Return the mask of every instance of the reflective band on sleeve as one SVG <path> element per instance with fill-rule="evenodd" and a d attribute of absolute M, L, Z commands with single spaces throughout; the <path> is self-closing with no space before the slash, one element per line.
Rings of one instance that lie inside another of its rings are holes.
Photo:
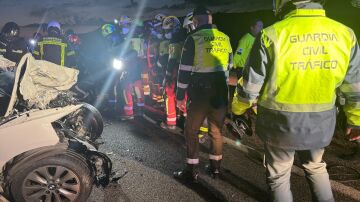
<path fill-rule="evenodd" d="M 33 51 L 33 54 L 35 55 L 39 55 L 41 54 L 37 51 Z"/>
<path fill-rule="evenodd" d="M 209 158 L 210 160 L 214 160 L 217 161 L 222 160 L 222 155 L 211 155 L 210 153 Z"/>
<path fill-rule="evenodd" d="M 182 65 L 182 63 L 179 67 L 179 70 L 186 71 L 190 71 L 190 73 L 193 69 L 193 66 L 186 65 Z"/>
<path fill-rule="evenodd" d="M 149 75 L 147 74 L 141 74 L 141 78 L 145 78 L 143 79 L 149 78 Z"/>
<path fill-rule="evenodd" d="M 162 63 L 161 65 L 160 61 L 157 61 L 157 63 L 158 67 L 162 67 Z"/>
<path fill-rule="evenodd" d="M 200 68 L 195 68 L 194 67 L 193 72 L 201 73 L 205 73 L 220 72 L 225 72 L 227 69 L 227 67 L 204 67 Z"/>
<path fill-rule="evenodd" d="M 143 103 L 137 103 L 137 106 L 142 107 L 146 105 Z"/>
<path fill-rule="evenodd" d="M 177 87 L 184 89 L 187 89 L 188 88 L 188 84 L 184 84 L 179 82 L 177 83 Z"/>
<path fill-rule="evenodd" d="M 124 105 L 124 110 L 129 111 L 129 110 L 133 110 L 133 107 L 125 106 Z"/>
<path fill-rule="evenodd" d="M 200 127 L 200 131 L 203 132 L 208 132 L 208 128 L 204 127 Z"/>
<path fill-rule="evenodd" d="M 162 22 L 161 22 L 154 24 L 153 27 L 156 27 L 162 25 Z"/>
<path fill-rule="evenodd" d="M 262 84 L 256 84 L 249 82 L 245 80 L 244 81 L 244 85 L 243 83 L 244 89 L 245 90 L 250 93 L 259 93 L 262 87 Z"/>
<path fill-rule="evenodd" d="M 12 50 L 13 53 L 17 53 L 22 54 L 24 52 L 21 50 Z"/>
<path fill-rule="evenodd" d="M 187 165 L 188 164 L 194 165 L 199 164 L 199 159 L 191 159 L 187 158 L 186 161 Z"/>

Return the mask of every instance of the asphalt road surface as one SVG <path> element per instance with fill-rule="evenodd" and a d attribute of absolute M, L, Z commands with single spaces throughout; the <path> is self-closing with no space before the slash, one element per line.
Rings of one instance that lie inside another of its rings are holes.
<path fill-rule="evenodd" d="M 208 142 L 202 145 L 201 151 L 200 182 L 196 184 L 183 184 L 172 177 L 173 172 L 184 166 L 185 152 L 185 139 L 180 135 L 165 131 L 153 124 L 140 117 L 132 121 L 124 122 L 113 120 L 107 120 L 103 135 L 105 143 L 100 150 L 108 155 L 113 160 L 114 168 L 121 176 L 120 180 L 106 188 L 94 188 L 88 202 L 139 201 L 260 201 L 267 201 L 265 178 L 265 170 L 260 159 L 240 151 L 229 145 L 225 145 L 221 179 L 214 180 L 207 175 L 204 168 L 208 157 L 207 151 L 209 146 Z M 351 179 L 344 183 L 332 180 L 332 184 L 336 201 L 360 201 L 359 179 Z M 294 201 L 311 201 L 310 193 L 301 169 L 294 167 L 291 179 Z"/>

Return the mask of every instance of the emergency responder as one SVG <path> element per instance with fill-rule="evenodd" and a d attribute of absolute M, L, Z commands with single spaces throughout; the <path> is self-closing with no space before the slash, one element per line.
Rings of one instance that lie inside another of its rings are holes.
<path fill-rule="evenodd" d="M 256 39 L 243 74 L 243 78 L 239 83 L 232 105 L 233 113 L 238 116 L 244 114 L 247 108 L 251 107 L 258 97 L 257 105 L 258 109 L 256 127 L 256 132 L 264 142 L 267 181 L 271 195 L 272 201 L 293 201 L 290 185 L 291 168 L 294 160 L 294 155 L 297 150 L 307 180 L 310 186 L 314 201 L 334 201 L 326 165 L 322 159 L 324 148 L 330 144 L 334 132 L 336 117 L 335 101 L 336 97 L 336 88 L 340 88 L 346 99 L 345 109 L 350 134 L 352 128 L 360 127 L 360 86 L 360 50 L 353 31 L 349 28 L 337 22 L 326 17 L 320 0 L 274 0 L 275 14 L 281 17 L 281 21 L 263 30 L 260 36 Z"/>
<path fill-rule="evenodd" d="M 109 52 L 112 52 L 112 49 L 118 46 L 122 43 L 123 40 L 119 33 L 117 31 L 115 25 L 111 24 L 105 24 L 101 26 L 101 33 L 103 37 L 105 40 L 105 44 L 104 44 L 107 49 L 107 54 L 109 54 Z"/>
<path fill-rule="evenodd" d="M 230 70 L 229 85 L 230 100 L 231 102 L 236 88 L 237 82 L 237 80 L 241 77 L 243 69 L 244 68 L 248 58 L 250 52 L 255 40 L 256 36 L 260 33 L 263 28 L 263 23 L 260 19 L 255 19 L 250 22 L 250 32 L 244 35 L 240 40 L 237 47 L 236 51 L 234 55 L 234 65 L 231 71 Z"/>
<path fill-rule="evenodd" d="M 209 171 L 212 177 L 218 177 L 220 170 L 220 165 L 222 158 L 222 136 L 221 131 L 227 111 L 228 101 L 228 90 L 227 83 L 228 71 L 232 64 L 232 49 L 230 43 L 229 37 L 217 29 L 215 25 L 212 25 L 212 16 L 210 11 L 202 5 L 194 9 L 193 15 L 193 20 L 196 30 L 186 39 L 182 53 L 177 84 L 177 105 L 180 109 L 186 107 L 185 93 L 188 93 L 188 104 L 187 117 L 185 125 L 185 131 L 187 150 L 186 169 L 174 173 L 174 177 L 180 179 L 192 182 L 196 182 L 198 174 L 197 167 L 199 163 L 199 147 L 198 130 L 207 116 L 209 127 L 209 134 L 212 138 L 211 151 L 209 156 L 210 162 Z"/>
<path fill-rule="evenodd" d="M 78 35 L 73 31 L 75 30 L 69 29 L 65 32 L 65 36 L 67 40 L 69 45 L 70 45 L 73 50 L 78 51 L 79 51 L 81 43 L 81 39 L 80 39 L 79 35 Z"/>
<path fill-rule="evenodd" d="M 149 81 L 152 101 L 155 102 L 155 106 L 160 107 L 163 102 L 164 102 L 162 89 L 161 89 L 164 76 L 165 72 L 164 71 L 167 62 L 168 56 L 169 40 L 165 38 L 164 34 L 164 30 L 162 29 L 162 25 L 164 18 L 165 20 L 165 15 L 159 14 L 154 17 L 152 24 L 153 25 L 151 37 L 148 40 L 148 50 L 147 54 L 148 62 Z"/>
<path fill-rule="evenodd" d="M 14 61 L 12 62 L 18 63 L 24 54 L 28 53 L 28 47 L 26 42 L 23 37 L 19 37 L 20 33 L 20 29 L 18 25 L 16 23 L 12 22 L 7 22 L 3 27 L 1 31 L 0 38 L 0 55 L 2 55 L 9 60 Z"/>
<path fill-rule="evenodd" d="M 161 128 L 173 130 L 176 129 L 177 119 L 182 116 L 185 117 L 187 116 L 186 108 L 181 109 L 180 112 L 183 114 L 177 114 L 176 105 L 176 84 L 179 66 L 181 55 L 181 50 L 185 41 L 187 35 L 184 31 L 184 28 L 188 34 L 195 30 L 192 20 L 193 14 L 191 11 L 184 20 L 183 29 L 176 28 L 178 23 L 175 17 L 170 16 L 165 19 L 163 25 L 164 23 L 165 36 L 168 32 L 172 33 L 173 37 L 171 37 L 169 48 L 169 59 L 166 71 L 166 75 L 164 80 L 166 96 L 166 123 L 162 123 Z M 206 118 L 199 130 L 199 142 L 204 142 L 208 131 L 208 126 Z M 170 29 L 170 25 L 174 26 L 176 29 Z"/>
<path fill-rule="evenodd" d="M 120 33 L 122 36 L 122 38 L 124 38 L 128 37 L 128 34 L 130 31 L 132 23 L 133 20 L 128 16 L 121 16 L 119 20 Z"/>
<path fill-rule="evenodd" d="M 33 52 L 34 57 L 37 59 L 49 61 L 56 64 L 63 66 L 70 67 L 76 67 L 75 52 L 68 43 L 66 39 L 62 35 L 61 26 L 59 22 L 55 21 L 49 21 L 47 28 L 47 36 L 44 36 L 41 40 L 37 42 L 37 46 Z"/>
<path fill-rule="evenodd" d="M 170 39 L 169 48 L 169 55 L 166 69 L 166 73 L 164 81 L 164 84 L 166 96 L 166 113 L 167 117 L 166 122 L 161 124 L 162 127 L 171 130 L 176 129 L 176 122 L 177 118 L 176 107 L 176 94 L 175 90 L 177 78 L 178 69 L 180 62 L 181 51 L 184 42 L 186 38 L 186 34 L 183 29 L 180 29 L 181 24 L 177 17 L 172 16 L 168 16 L 170 17 L 165 18 L 163 24 L 163 28 L 165 32 L 165 38 Z"/>
<path fill-rule="evenodd" d="M 242 69 L 244 68 L 251 49 L 257 36 L 261 31 L 263 28 L 263 23 L 261 20 L 257 19 L 256 20 L 252 20 L 250 24 L 250 32 L 244 35 L 240 40 L 237 47 L 236 52 L 234 55 L 234 65 L 233 69 L 237 70 L 237 78 L 239 79 L 241 76 Z"/>
<path fill-rule="evenodd" d="M 143 85 L 143 89 L 145 98 L 149 98 L 147 97 L 150 96 L 150 82 L 149 73 L 151 69 L 152 65 L 151 65 L 149 43 L 151 40 L 153 29 L 153 22 L 151 21 L 146 21 L 144 25 L 144 50 L 146 62 L 146 66 L 144 67 L 142 72 L 141 75 Z"/>
<path fill-rule="evenodd" d="M 118 50 L 118 53 L 124 61 L 124 69 L 118 86 L 122 93 L 117 92 L 123 99 L 123 115 L 121 116 L 121 120 L 129 120 L 134 119 L 134 100 L 133 93 L 134 91 L 136 96 L 137 112 L 142 113 L 144 105 L 144 101 L 142 85 L 141 77 L 142 65 L 141 60 L 139 56 L 141 53 L 141 39 L 139 36 L 133 35 L 135 30 L 135 24 L 133 24 L 133 20 L 127 16 L 122 16 L 119 23 L 121 31 L 120 31 L 123 42 Z M 131 34 L 130 30 L 133 25 L 134 30 Z"/>

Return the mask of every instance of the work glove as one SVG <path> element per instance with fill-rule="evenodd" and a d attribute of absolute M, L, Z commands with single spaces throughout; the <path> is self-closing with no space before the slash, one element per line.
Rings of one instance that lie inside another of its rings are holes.
<path fill-rule="evenodd" d="M 347 137 L 349 141 L 358 141 L 359 143 L 360 139 L 360 128 L 358 127 L 356 128 L 352 127 L 348 127 L 346 133 L 346 137 Z"/>
<path fill-rule="evenodd" d="M 186 99 L 182 99 L 184 100 L 177 100 L 177 107 L 178 107 L 180 111 L 186 111 Z"/>
<path fill-rule="evenodd" d="M 232 122 L 231 124 L 233 128 L 233 132 L 235 132 L 241 139 L 244 135 L 251 136 L 253 135 L 252 124 L 249 116 L 246 113 L 241 115 L 236 115 L 232 114 Z"/>

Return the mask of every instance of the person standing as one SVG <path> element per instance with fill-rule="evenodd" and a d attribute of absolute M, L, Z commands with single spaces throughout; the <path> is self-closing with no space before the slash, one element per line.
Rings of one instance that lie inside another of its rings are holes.
<path fill-rule="evenodd" d="M 237 76 L 239 80 L 243 68 L 244 68 L 250 52 L 253 45 L 257 36 L 261 31 L 263 28 L 263 23 L 260 19 L 256 19 L 251 21 L 250 26 L 250 32 L 244 35 L 240 40 L 237 47 L 236 52 L 234 55 L 234 65 L 233 69 L 237 70 Z"/>
<path fill-rule="evenodd" d="M 163 128 L 172 130 L 176 129 L 177 118 L 176 105 L 176 87 L 177 75 L 181 56 L 181 52 L 184 42 L 186 38 L 186 33 L 180 28 L 181 24 L 177 18 L 173 16 L 170 16 L 164 19 L 163 26 L 164 31 L 165 29 L 165 35 L 167 39 L 170 39 L 169 48 L 169 55 L 166 70 L 166 75 L 164 79 L 163 85 L 165 89 L 166 97 L 165 104 L 166 102 L 166 122 L 162 122 L 161 127 Z"/>
<path fill-rule="evenodd" d="M 199 142 L 198 131 L 205 119 L 208 118 L 209 128 L 209 134 L 212 140 L 211 148 L 211 152 L 209 156 L 210 161 L 209 172 L 213 177 L 217 177 L 220 171 L 220 165 L 222 158 L 222 136 L 221 132 L 227 111 L 228 101 L 228 89 L 227 85 L 228 71 L 232 64 L 232 50 L 229 37 L 225 34 L 217 29 L 212 23 L 212 14 L 206 7 L 200 6 L 193 10 L 193 20 L 196 30 L 186 39 L 182 53 L 177 82 L 177 105 L 181 110 L 188 105 L 187 116 L 185 127 L 185 131 L 187 150 L 186 169 L 174 173 L 174 177 L 178 179 L 192 182 L 196 182 L 198 175 L 197 167 L 199 163 Z M 187 92 L 188 100 L 184 99 Z"/>
<path fill-rule="evenodd" d="M 0 37 L 0 55 L 2 55 L 7 59 L 13 62 L 18 63 L 25 54 L 29 52 L 27 44 L 24 38 L 20 37 L 20 27 L 14 22 L 9 22 L 5 24 L 1 30 Z"/>
<path fill-rule="evenodd" d="M 267 181 L 272 201 L 294 201 L 290 187 L 290 177 L 295 153 L 298 153 L 305 176 L 310 186 L 314 201 L 334 201 L 329 178 L 325 163 L 322 159 L 324 152 L 324 148 L 330 144 L 334 133 L 336 118 L 336 89 L 340 89 L 347 101 L 344 108 L 347 118 L 349 136 L 357 132 L 360 125 L 360 50 L 354 32 L 349 28 L 340 23 L 326 17 L 325 12 L 321 4 L 322 0 L 274 0 L 275 14 L 283 19 L 267 28 L 256 39 L 250 55 L 248 63 L 243 72 L 243 85 L 238 85 L 232 105 L 232 110 L 235 115 L 242 115 L 257 100 L 257 111 L 256 132 L 264 142 L 265 152 L 265 160 Z"/>
<path fill-rule="evenodd" d="M 230 96 L 230 101 L 232 101 L 233 97 L 237 84 L 237 80 L 242 76 L 242 72 L 244 68 L 248 58 L 249 54 L 257 36 L 261 31 L 263 28 L 263 22 L 259 19 L 255 19 L 250 22 L 250 32 L 249 32 L 242 37 L 238 43 L 238 45 L 236 51 L 234 55 L 234 65 L 231 71 L 230 72 L 229 85 L 229 89 L 231 97 Z"/>
<path fill-rule="evenodd" d="M 37 45 L 34 50 L 33 54 L 35 58 L 41 60 L 45 60 L 57 64 L 61 66 L 71 67 L 75 67 L 76 65 L 75 51 L 71 47 L 66 39 L 63 37 L 60 23 L 56 21 L 49 21 L 47 28 L 47 36 L 44 36 L 41 40 L 37 42 Z"/>

